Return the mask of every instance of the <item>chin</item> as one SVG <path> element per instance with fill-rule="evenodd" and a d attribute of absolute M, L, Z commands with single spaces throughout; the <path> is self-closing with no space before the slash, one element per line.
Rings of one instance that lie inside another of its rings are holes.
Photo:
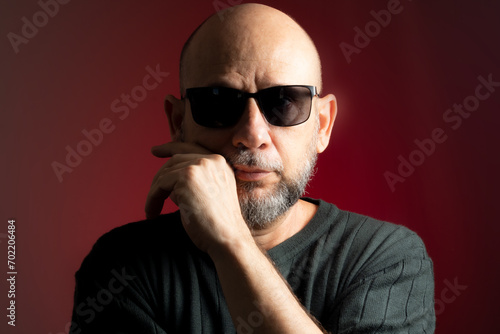
<path fill-rule="evenodd" d="M 264 198 L 272 195 L 276 188 L 276 186 L 267 185 L 260 181 L 246 182 L 248 181 L 237 181 L 237 191 L 239 199 L 248 199 L 252 198 L 257 199 Z"/>

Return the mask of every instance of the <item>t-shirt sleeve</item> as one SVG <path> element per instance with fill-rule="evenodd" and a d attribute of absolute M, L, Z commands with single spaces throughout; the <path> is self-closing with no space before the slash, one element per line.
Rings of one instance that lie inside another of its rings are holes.
<path fill-rule="evenodd" d="M 165 324 L 159 324 L 155 318 L 155 306 L 157 302 L 154 295 L 152 285 L 156 282 L 148 282 L 147 277 L 148 266 L 144 263 L 144 259 L 137 257 L 135 248 L 131 249 L 129 240 L 122 241 L 106 235 L 99 240 L 85 259 L 75 276 L 76 284 L 70 334 L 163 334 L 167 333 Z M 129 252 L 123 243 L 129 243 Z"/>
<path fill-rule="evenodd" d="M 380 225 L 376 231 L 361 231 L 355 235 L 359 238 L 370 238 L 358 244 L 363 246 L 353 252 L 353 266 L 346 271 L 348 276 L 345 282 L 345 286 L 337 299 L 327 327 L 334 333 L 354 333 L 358 334 L 367 333 L 403 333 L 408 334 L 415 333 L 434 333 L 435 324 L 433 264 L 427 254 L 422 240 L 413 232 L 403 227 L 390 224 Z M 356 240 L 352 240 L 352 248 L 355 248 Z"/>
<path fill-rule="evenodd" d="M 77 278 L 71 329 L 70 334 L 134 334 L 138 333 L 149 334 L 163 334 L 168 333 L 153 319 L 153 312 L 142 298 L 132 283 L 135 277 L 128 274 L 124 268 L 111 271 L 111 276 L 101 278 L 83 278 L 77 274 Z"/>

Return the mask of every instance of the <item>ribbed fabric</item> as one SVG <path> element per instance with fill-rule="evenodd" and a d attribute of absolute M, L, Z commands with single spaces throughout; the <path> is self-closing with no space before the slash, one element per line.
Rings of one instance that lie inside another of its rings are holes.
<path fill-rule="evenodd" d="M 335 206 L 322 201 L 305 199 L 319 206 L 315 216 L 302 231 L 270 250 L 268 254 L 302 303 L 328 331 L 335 333 L 433 333 L 435 328 L 433 270 L 431 261 L 420 238 L 407 228 L 340 210 Z M 75 306 L 73 312 L 73 333 L 236 333 L 212 262 L 208 256 L 197 249 L 183 230 L 178 212 L 150 220 L 133 223 L 117 228 L 101 237 L 83 263 L 76 275 Z"/>

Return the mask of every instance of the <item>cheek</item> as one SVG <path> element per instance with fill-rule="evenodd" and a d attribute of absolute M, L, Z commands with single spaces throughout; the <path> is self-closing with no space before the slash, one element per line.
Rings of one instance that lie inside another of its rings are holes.
<path fill-rule="evenodd" d="M 285 172 L 289 174 L 288 171 L 294 171 L 298 166 L 302 165 L 302 161 L 305 155 L 310 139 L 304 135 L 306 127 L 294 129 L 288 128 L 283 128 L 283 132 L 278 134 L 273 138 L 273 143 L 280 157 L 285 168 Z"/>
<path fill-rule="evenodd" d="M 311 159 L 317 154 L 316 150 L 317 138 L 314 125 L 308 123 L 307 126 L 294 128 L 293 130 L 287 134 L 286 139 L 281 141 L 279 151 L 285 167 L 287 175 L 294 176 L 305 166 L 307 160 Z"/>

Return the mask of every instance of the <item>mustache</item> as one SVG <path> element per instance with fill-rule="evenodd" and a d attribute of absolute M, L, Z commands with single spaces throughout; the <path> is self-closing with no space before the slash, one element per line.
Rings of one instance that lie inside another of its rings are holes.
<path fill-rule="evenodd" d="M 273 171 L 279 176 L 283 176 L 284 167 L 280 158 L 272 160 L 269 156 L 258 151 L 254 152 L 248 149 L 242 148 L 237 148 L 236 151 L 227 153 L 220 152 L 219 154 L 223 156 L 228 164 L 234 169 L 234 165 L 242 165 L 250 167 L 258 168 L 266 170 Z M 181 130 L 181 136 L 180 141 L 185 142 L 183 133 Z M 196 144 L 208 150 L 205 146 L 197 142 Z"/>
<path fill-rule="evenodd" d="M 282 162 L 279 160 L 271 159 L 266 155 L 260 152 L 253 152 L 249 150 L 240 150 L 236 152 L 223 155 L 230 166 L 241 165 L 273 171 L 281 176 L 284 168 Z"/>

